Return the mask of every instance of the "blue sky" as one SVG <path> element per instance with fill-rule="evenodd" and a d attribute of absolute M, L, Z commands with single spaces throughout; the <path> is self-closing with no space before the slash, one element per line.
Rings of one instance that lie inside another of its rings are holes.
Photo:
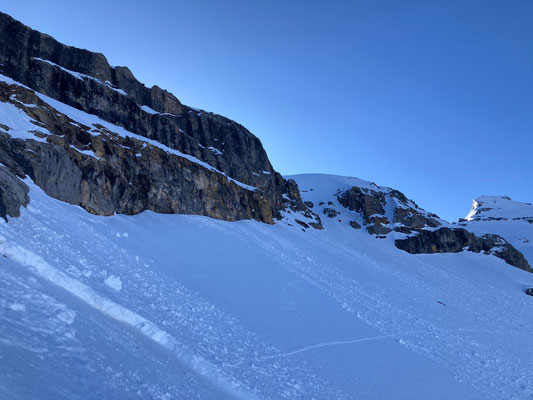
<path fill-rule="evenodd" d="M 452 0 L 418 1 L 259 1 L 244 0 L 210 1 L 79 1 L 3 0 L 0 10 L 68 44 L 104 53 L 112 65 L 128 65 L 139 80 L 150 86 L 156 84 L 171 91 L 186 104 L 223 114 L 241 123 L 261 139 L 275 168 L 283 174 L 318 172 L 355 176 L 399 189 L 423 207 L 451 221 L 467 214 L 473 198 L 482 194 L 511 196 L 515 200 L 533 202 L 533 5 L 533 1 Z"/>

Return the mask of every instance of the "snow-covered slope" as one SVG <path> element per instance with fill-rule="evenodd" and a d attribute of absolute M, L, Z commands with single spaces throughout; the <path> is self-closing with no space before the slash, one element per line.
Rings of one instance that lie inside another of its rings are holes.
<path fill-rule="evenodd" d="M 287 219 L 273 226 L 252 221 L 226 222 L 199 216 L 164 215 L 147 212 L 133 216 L 93 216 L 74 206 L 50 198 L 29 181 L 31 202 L 19 218 L 0 223 L 0 398 L 109 399 L 256 398 L 283 399 L 525 399 L 533 397 L 531 329 L 533 325 L 533 299 L 521 291 L 533 285 L 533 275 L 511 267 L 495 257 L 470 253 L 427 255 L 412 255 L 394 248 L 395 231 L 382 240 L 350 226 L 348 211 L 337 204 L 340 214 L 336 219 L 324 218 L 325 230 L 305 229 Z M 306 201 L 335 203 L 340 178 L 308 175 L 296 178 Z"/>

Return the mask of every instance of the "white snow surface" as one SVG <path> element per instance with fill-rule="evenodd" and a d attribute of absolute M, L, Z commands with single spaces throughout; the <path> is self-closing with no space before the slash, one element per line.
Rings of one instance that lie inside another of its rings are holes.
<path fill-rule="evenodd" d="M 46 140 L 35 135 L 34 132 L 39 132 L 46 135 L 52 134 L 49 131 L 32 122 L 32 119 L 21 109 L 10 103 L 6 103 L 0 102 L 0 120 L 2 124 L 9 127 L 8 134 L 15 138 L 26 140 L 31 139 L 37 141 L 46 142 Z"/>
<path fill-rule="evenodd" d="M 160 113 L 154 110 L 148 106 L 144 105 L 140 106 L 139 106 L 142 110 L 148 113 L 153 115 L 157 114 L 161 114 Z"/>
<path fill-rule="evenodd" d="M 324 231 L 289 226 L 290 218 L 272 226 L 253 221 L 226 222 L 199 216 L 165 215 L 146 212 L 133 216 L 96 217 L 79 208 L 50 198 L 29 181 L 31 202 L 20 216 L 0 225 L 0 399 L 44 398 L 65 399 L 232 399 L 532 399 L 533 387 L 531 334 L 533 323 L 533 298 L 522 293 L 524 288 L 533 286 L 533 275 L 517 269 L 492 256 L 474 253 L 410 255 L 393 246 L 394 233 L 382 240 L 347 225 L 348 215 L 341 209 L 340 222 L 324 218 Z M 345 178 L 307 175 L 293 177 L 304 190 L 304 200 L 333 202 L 338 185 L 352 181 Z M 112 277 L 120 279 L 121 290 L 112 290 L 104 281 Z"/>
<path fill-rule="evenodd" d="M 122 290 L 122 282 L 120 278 L 114 275 L 109 275 L 108 277 L 104 279 L 104 283 L 114 290 L 118 291 Z"/>

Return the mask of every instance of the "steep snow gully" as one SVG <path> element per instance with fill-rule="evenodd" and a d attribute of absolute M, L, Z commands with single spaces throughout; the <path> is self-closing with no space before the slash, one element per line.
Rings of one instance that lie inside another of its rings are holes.
<path fill-rule="evenodd" d="M 226 222 L 199 216 L 165 215 L 146 212 L 133 216 L 94 217 L 77 207 L 51 199 L 29 180 L 31 202 L 18 218 L 0 224 L 0 399 L 136 398 L 169 399 L 281 399 L 533 399 L 531 328 L 533 324 L 533 297 L 523 295 L 523 289 L 532 286 L 532 274 L 511 267 L 496 257 L 466 252 L 457 254 L 412 255 L 394 248 L 394 233 L 384 240 L 350 227 L 348 211 L 338 205 L 335 195 L 340 178 L 323 175 L 295 176 L 306 201 L 328 201 L 341 213 L 334 219 L 324 218 L 324 230 L 307 229 L 304 233 L 291 214 L 273 226 L 252 221 Z"/>

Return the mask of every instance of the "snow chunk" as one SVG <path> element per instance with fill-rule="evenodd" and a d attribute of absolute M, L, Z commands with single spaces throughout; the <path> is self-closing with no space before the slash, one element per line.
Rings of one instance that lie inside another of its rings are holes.
<path fill-rule="evenodd" d="M 97 293 L 88 286 L 53 267 L 40 256 L 32 251 L 13 243 L 8 242 L 4 236 L 0 235 L 0 251 L 13 260 L 27 267 L 48 281 L 64 289 L 88 305 L 101 312 L 109 317 L 129 326 L 173 353 L 180 360 L 195 372 L 209 380 L 213 384 L 228 392 L 230 396 L 243 399 L 256 399 L 253 393 L 249 393 L 243 385 L 230 376 L 228 376 L 216 366 L 200 355 L 193 353 L 177 339 L 151 321 L 137 313 Z M 64 322 L 73 321 L 75 313 L 63 309 L 59 316 Z"/>
<path fill-rule="evenodd" d="M 76 317 L 76 313 L 74 311 L 66 309 L 62 309 L 57 315 L 57 319 L 58 319 L 68 325 L 72 324 L 74 321 Z"/>
<path fill-rule="evenodd" d="M 24 304 L 18 303 L 13 303 L 9 305 L 9 308 L 14 311 L 18 312 L 22 312 L 26 311 L 26 308 Z"/>
<path fill-rule="evenodd" d="M 122 282 L 120 278 L 114 275 L 109 275 L 104 281 L 105 284 L 111 288 L 117 291 L 120 291 L 122 288 Z"/>

